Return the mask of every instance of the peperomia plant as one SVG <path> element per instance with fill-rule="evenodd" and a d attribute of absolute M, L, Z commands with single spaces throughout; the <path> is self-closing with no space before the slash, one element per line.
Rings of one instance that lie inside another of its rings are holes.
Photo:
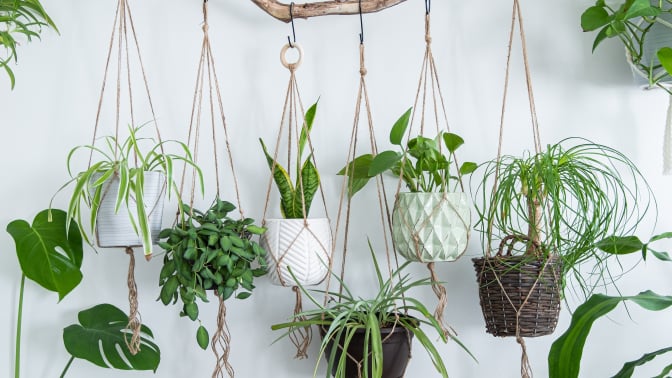
<path fill-rule="evenodd" d="M 265 228 L 254 225 L 254 219 L 248 218 L 235 220 L 227 215 L 237 208 L 229 202 L 217 199 L 205 213 L 183 204 L 184 218 L 173 227 L 161 231 L 159 246 L 166 250 L 163 267 L 160 273 L 159 284 L 161 286 L 160 299 L 164 305 L 181 300 L 183 304 L 181 315 L 197 321 L 199 313 L 197 299 L 208 302 L 206 291 L 213 290 L 225 300 L 231 297 L 235 291 L 239 291 L 235 298 L 246 299 L 252 294 L 254 277 L 263 276 L 267 272 L 266 252 L 259 244 L 249 239 L 253 236 L 265 233 Z M 206 329 L 201 325 L 197 332 L 197 341 L 202 348 L 206 350 L 209 336 Z"/>
<path fill-rule="evenodd" d="M 301 128 L 298 143 L 298 152 L 296 156 L 296 163 L 295 171 L 297 175 L 295 184 L 292 183 L 292 179 L 288 171 L 277 162 L 269 153 L 266 146 L 261 138 L 259 139 L 273 177 L 281 196 L 281 212 L 283 217 L 289 219 L 307 218 L 312 201 L 320 183 L 319 174 L 313 162 L 312 150 L 304 160 L 303 155 L 313 123 L 317 107 L 317 101 L 307 111 L 304 117 L 304 122 Z"/>
<path fill-rule="evenodd" d="M 366 185 L 371 178 L 388 171 L 403 180 L 409 191 L 414 192 L 444 192 L 454 190 L 462 176 L 472 173 L 478 166 L 472 162 L 464 162 L 455 173 L 451 167 L 455 164 L 455 152 L 465 141 L 457 134 L 446 132 L 441 132 L 433 139 L 422 136 L 418 136 L 409 140 L 404 148 L 403 143 L 403 138 L 409 125 L 412 108 L 409 108 L 395 123 L 391 129 L 389 139 L 392 144 L 399 147 L 400 151 L 389 150 L 378 153 L 375 157 L 371 154 L 365 154 L 356 158 L 337 174 L 349 176 L 349 195 L 352 196 Z"/>
<path fill-rule="evenodd" d="M 658 23 L 670 29 L 672 33 L 672 23 L 660 16 L 672 13 L 672 0 L 626 0 L 616 5 L 610 5 L 604 0 L 598 0 L 595 4 L 585 10 L 581 17 L 581 24 L 583 31 L 595 31 L 599 30 L 593 44 L 593 51 L 604 39 L 617 37 L 624 45 L 632 63 L 638 70 L 647 75 L 650 85 L 656 85 L 662 80 L 669 80 L 672 73 L 672 46 L 664 46 L 655 51 L 656 56 L 646 56 L 645 41 L 650 30 Z"/>

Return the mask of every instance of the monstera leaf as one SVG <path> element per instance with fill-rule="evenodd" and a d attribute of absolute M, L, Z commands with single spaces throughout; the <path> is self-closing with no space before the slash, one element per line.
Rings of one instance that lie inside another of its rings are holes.
<path fill-rule="evenodd" d="M 72 356 L 86 360 L 102 367 L 126 370 L 153 370 L 155 373 L 160 361 L 160 349 L 153 341 L 153 335 L 150 329 L 144 325 L 142 327 L 140 351 L 135 355 L 131 354 L 125 342 L 125 337 L 130 340 L 131 334 L 126 328 L 128 317 L 123 311 L 110 304 L 99 304 L 89 309 L 81 311 L 78 316 L 80 324 L 74 324 L 64 328 L 63 339 L 66 349 Z"/>
<path fill-rule="evenodd" d="M 23 274 L 48 290 L 59 293 L 59 300 L 63 298 L 79 284 L 82 279 L 82 274 L 80 270 L 83 256 L 82 239 L 78 225 L 73 220 L 66 232 L 67 215 L 65 211 L 54 209 L 41 211 L 34 219 L 32 226 L 25 220 L 15 220 L 8 224 L 7 231 L 14 239 L 16 246 L 16 251 Z"/>

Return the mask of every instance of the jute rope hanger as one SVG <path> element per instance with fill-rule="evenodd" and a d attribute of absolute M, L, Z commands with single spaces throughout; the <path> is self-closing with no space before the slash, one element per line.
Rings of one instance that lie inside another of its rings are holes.
<path fill-rule="evenodd" d="M 135 126 L 135 117 L 133 105 L 133 95 L 131 81 L 131 70 L 129 44 L 129 24 L 132 39 L 131 43 L 135 45 L 138 61 L 142 76 L 155 130 L 162 154 L 163 146 L 150 92 L 147 77 L 142 59 L 139 45 L 130 7 L 127 0 L 118 0 L 111 34 L 98 104 L 95 118 L 94 129 L 91 145 L 95 145 L 97 139 L 105 91 L 114 49 L 115 41 L 117 46 L 116 53 L 116 93 L 114 133 L 115 140 L 119 140 L 120 128 L 122 85 L 124 80 L 122 73 L 125 68 L 129 105 L 129 109 L 131 124 Z M 134 355 L 139 352 L 141 343 L 140 335 L 142 322 L 138 307 L 137 287 L 134 276 L 135 260 L 132 246 L 126 246 L 125 251 L 129 257 L 129 267 L 127 277 L 127 283 L 129 294 L 129 321 L 126 328 L 132 331 L 130 341 L 125 337 L 125 341 L 130 352 Z M 87 167 L 91 167 L 94 149 L 91 148 Z M 118 145 L 115 145 L 114 158 L 118 157 Z M 150 260 L 151 255 L 147 255 L 145 259 Z"/>
<path fill-rule="evenodd" d="M 498 146 L 496 162 L 496 168 L 493 186 L 493 193 L 496 191 L 498 183 L 500 170 L 500 163 L 502 155 L 502 150 L 504 130 L 504 122 L 508 89 L 510 66 L 510 61 L 512 49 L 514 32 L 517 24 L 519 28 L 527 89 L 529 106 L 531 118 L 532 131 L 535 153 L 541 153 L 541 143 L 532 86 L 522 14 L 520 7 L 519 0 L 513 0 L 513 6 L 507 53 L 504 88 L 500 119 Z M 508 302 L 516 311 L 516 341 L 521 345 L 521 378 L 531 378 L 533 374 L 527 354 L 526 344 L 523 338 L 520 334 L 520 327 L 519 325 L 521 312 L 526 305 L 539 282 L 541 276 L 548 266 L 550 259 L 545 260 L 533 285 L 519 307 L 516 307 L 506 292 L 502 283 L 495 274 L 497 283 L 505 295 Z M 483 270 L 487 264 L 492 269 L 492 262 L 488 259 L 492 257 L 492 229 L 493 225 L 490 221 L 487 232 L 486 257 L 486 264 L 483 265 Z"/>
<path fill-rule="evenodd" d="M 229 136 L 218 78 L 215 69 L 216 65 L 212 50 L 209 36 L 208 9 L 208 0 L 203 1 L 203 38 L 197 73 L 191 112 L 187 145 L 192 146 L 194 164 L 198 162 L 198 154 L 200 142 L 202 119 L 205 115 L 210 126 L 213 148 L 213 157 L 215 168 L 216 193 L 218 199 L 221 194 L 217 137 L 217 125 L 221 123 L 225 144 L 225 148 L 233 183 L 239 215 L 243 219 L 244 213 L 240 199 L 240 192 L 232 155 Z M 214 378 L 221 378 L 225 376 L 224 371 L 232 378 L 235 372 L 229 361 L 229 357 L 231 346 L 231 336 L 226 320 L 226 307 L 223 294 L 215 292 L 219 301 L 217 321 L 217 330 L 211 340 L 211 347 L 216 359 L 216 363 L 212 376 Z M 192 167 L 191 171 L 190 196 L 190 207 L 193 212 L 197 173 L 196 168 Z M 185 179 L 187 175 L 187 166 L 185 165 L 179 189 L 180 194 L 184 193 Z M 175 223 L 181 211 L 177 210 Z M 205 105 L 207 109 L 203 115 Z"/>

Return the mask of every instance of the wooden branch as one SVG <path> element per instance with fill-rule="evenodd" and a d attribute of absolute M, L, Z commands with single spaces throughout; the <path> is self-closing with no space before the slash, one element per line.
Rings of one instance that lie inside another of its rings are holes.
<path fill-rule="evenodd" d="M 359 0 L 333 0 L 320 2 L 299 4 L 293 4 L 292 13 L 294 18 L 305 18 L 329 15 L 351 15 L 359 13 Z M 280 21 L 287 22 L 291 21 L 290 12 L 290 5 L 282 3 L 276 0 L 250 0 L 267 13 Z M 371 13 L 380 11 L 397 5 L 407 0 L 361 0 L 362 13 Z"/>

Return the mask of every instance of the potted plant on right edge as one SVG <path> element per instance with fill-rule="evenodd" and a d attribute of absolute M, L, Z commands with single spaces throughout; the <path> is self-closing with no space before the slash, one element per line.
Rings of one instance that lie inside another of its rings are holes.
<path fill-rule="evenodd" d="M 339 281 L 343 289 L 341 294 L 317 290 L 313 292 L 331 296 L 328 304 L 323 304 L 300 285 L 303 292 L 317 308 L 303 312 L 293 321 L 272 326 L 272 330 L 288 330 L 283 336 L 289 335 L 292 329 L 299 327 L 318 326 L 322 336 L 319 359 L 324 355 L 327 361 L 327 375 L 331 374 L 336 378 L 360 378 L 403 377 L 411 355 L 411 346 L 414 336 L 429 355 L 436 370 L 443 377 L 449 377 L 442 357 L 431 339 L 420 326 L 427 326 L 436 331 L 440 341 L 445 343 L 449 337 L 454 340 L 473 357 L 463 344 L 452 335 L 446 336 L 440 324 L 421 302 L 411 296 L 409 292 L 412 288 L 431 285 L 431 280 L 427 278 L 412 281 L 404 270 L 411 262 L 407 262 L 391 273 L 390 278 L 384 280 L 373 250 L 369 244 L 378 283 L 378 291 L 368 299 L 357 297 L 344 282 Z M 339 280 L 338 276 L 332 273 L 335 280 Z"/>
<path fill-rule="evenodd" d="M 672 80 L 672 0 L 625 0 L 619 3 L 610 5 L 604 0 L 598 0 L 595 4 L 585 10 L 581 17 L 581 26 L 584 31 L 599 31 L 593 43 L 593 51 L 603 41 L 608 38 L 618 38 L 625 47 L 626 57 L 632 68 L 637 83 L 648 87 L 657 86 L 664 88 L 663 84 L 669 84 Z"/>
<path fill-rule="evenodd" d="M 569 276 L 574 278 L 582 295 L 589 296 L 596 286 L 610 283 L 614 279 L 606 266 L 609 255 L 598 248 L 597 242 L 610 235 L 620 235 L 631 231 L 649 209 L 652 197 L 648 184 L 632 161 L 615 149 L 576 138 L 570 138 L 548 146 L 545 150 L 520 157 L 505 156 L 484 165 L 484 173 L 477 190 L 476 206 L 479 217 L 476 227 L 481 231 L 486 252 L 484 257 L 473 259 L 479 284 L 480 301 L 488 332 L 496 336 L 534 337 L 552 333 L 557 323 L 561 300 Z M 498 253 L 492 255 L 489 250 L 500 240 Z"/>

